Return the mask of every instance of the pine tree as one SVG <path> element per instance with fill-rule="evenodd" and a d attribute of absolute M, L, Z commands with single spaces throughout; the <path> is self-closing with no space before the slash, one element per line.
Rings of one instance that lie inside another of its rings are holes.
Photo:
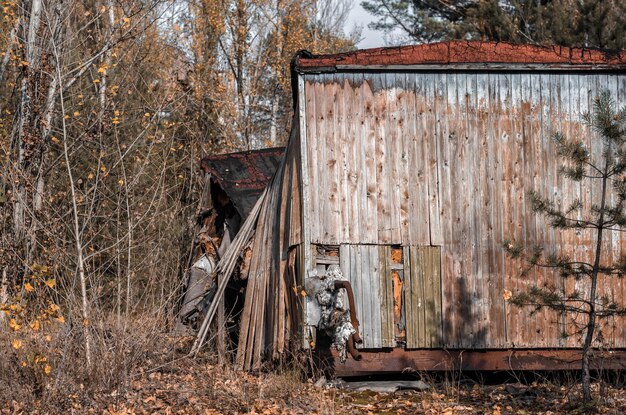
<path fill-rule="evenodd" d="M 619 0 L 454 0 L 447 1 L 433 0 L 366 0 L 361 3 L 366 10 L 378 18 L 369 27 L 389 33 L 399 33 L 406 42 L 429 42 L 454 39 L 465 39 L 519 43 L 552 44 L 617 50 L 626 47 L 626 2 Z"/>
<path fill-rule="evenodd" d="M 593 244 L 590 260 L 571 257 L 571 252 L 547 253 L 542 248 L 536 247 L 527 252 L 523 246 L 505 242 L 505 248 L 511 257 L 524 259 L 528 265 L 523 273 L 538 267 L 554 271 L 564 281 L 574 279 L 585 290 L 578 290 L 565 283 L 560 287 L 548 286 L 534 286 L 526 291 L 515 293 L 510 299 L 511 304 L 521 307 L 530 307 L 534 313 L 544 308 L 555 310 L 560 316 L 570 315 L 586 317 L 585 324 L 580 327 L 570 327 L 571 331 L 581 336 L 583 398 L 586 403 L 591 399 L 590 386 L 590 357 L 594 341 L 598 341 L 597 330 L 599 321 L 612 317 L 626 315 L 625 307 L 598 293 L 598 286 L 605 280 L 609 281 L 626 276 L 626 256 L 615 263 L 606 263 L 603 259 L 604 253 L 612 248 L 605 238 L 607 232 L 625 229 L 626 222 L 626 106 L 617 112 L 615 102 L 607 91 L 595 98 L 593 112 L 585 115 L 584 120 L 599 136 L 592 136 L 590 140 L 601 140 L 603 150 L 600 155 L 594 157 L 582 138 L 570 138 L 558 133 L 553 136 L 558 155 L 564 162 L 559 172 L 567 179 L 577 182 L 586 181 L 589 186 L 601 190 L 590 206 L 584 206 L 580 200 L 575 200 L 567 209 L 561 209 L 552 201 L 534 190 L 529 193 L 533 211 L 545 217 L 553 228 L 560 231 L 573 230 L 588 233 Z"/>

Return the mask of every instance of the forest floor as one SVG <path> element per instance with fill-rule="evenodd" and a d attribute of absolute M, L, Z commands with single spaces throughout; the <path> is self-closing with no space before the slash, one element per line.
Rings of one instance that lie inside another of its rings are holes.
<path fill-rule="evenodd" d="M 0 414 L 208 414 L 433 414 L 454 415 L 477 414 L 503 415 L 552 414 L 626 414 L 626 389 L 606 383 L 593 384 L 596 400 L 586 407 L 579 406 L 580 389 L 572 379 L 559 381 L 541 378 L 522 383 L 513 383 L 514 379 L 494 384 L 486 384 L 484 376 L 481 382 L 453 374 L 448 374 L 448 379 L 424 379 L 430 388 L 424 391 L 400 391 L 392 393 L 362 392 L 317 385 L 315 377 L 305 380 L 300 370 L 292 368 L 273 372 L 254 374 L 237 372 L 229 365 L 216 365 L 213 358 L 188 359 L 181 350 L 166 356 L 148 358 L 116 388 L 106 390 L 82 386 L 51 389 L 29 396 L 18 393 L 20 385 L 16 384 L 13 393 L 0 395 Z"/>

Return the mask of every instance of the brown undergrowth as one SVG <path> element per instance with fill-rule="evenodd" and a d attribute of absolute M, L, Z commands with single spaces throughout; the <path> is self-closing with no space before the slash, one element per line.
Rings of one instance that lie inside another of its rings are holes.
<path fill-rule="evenodd" d="M 12 346 L 11 331 L 0 335 L 3 346 L 0 350 L 0 414 L 334 414 L 434 414 L 454 415 L 477 414 L 504 415 L 553 414 L 626 414 L 626 392 L 615 384 L 597 383 L 593 385 L 599 398 L 591 405 L 583 408 L 578 405 L 581 393 L 574 378 L 558 381 L 542 379 L 526 383 L 489 385 L 463 379 L 457 374 L 451 374 L 447 379 L 429 380 L 430 389 L 426 391 L 401 391 L 393 393 L 361 392 L 314 386 L 317 375 L 308 379 L 303 375 L 302 364 L 284 364 L 277 370 L 252 374 L 234 370 L 231 364 L 219 364 L 216 356 L 207 351 L 196 360 L 185 357 L 192 339 L 177 337 L 157 330 L 157 321 L 144 318 L 131 325 L 119 326 L 115 320 L 98 325 L 91 330 L 94 337 L 94 361 L 89 368 L 83 363 L 82 330 L 68 323 L 56 325 L 49 340 L 36 341 L 23 338 L 19 350 Z M 45 363 L 35 361 L 37 356 L 45 358 Z M 45 365 L 51 369 L 46 373 Z"/>

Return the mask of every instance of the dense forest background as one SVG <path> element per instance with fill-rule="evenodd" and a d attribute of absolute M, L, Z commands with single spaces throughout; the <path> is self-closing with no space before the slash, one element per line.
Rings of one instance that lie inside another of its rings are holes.
<path fill-rule="evenodd" d="M 0 390 L 21 376 L 33 390 L 86 377 L 105 384 L 131 368 L 141 341 L 148 343 L 173 320 L 183 288 L 183 272 L 193 237 L 190 233 L 200 190 L 199 159 L 207 154 L 283 145 L 292 112 L 289 63 L 296 51 L 306 49 L 316 53 L 344 51 L 354 48 L 358 34 L 344 34 L 343 24 L 350 7 L 350 1 L 312 0 L 127 0 L 3 1 L 0 18 L 0 271 L 0 333 Z"/>

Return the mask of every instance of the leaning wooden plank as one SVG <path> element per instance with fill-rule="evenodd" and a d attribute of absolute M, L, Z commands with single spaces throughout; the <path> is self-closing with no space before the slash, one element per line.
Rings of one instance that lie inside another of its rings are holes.
<path fill-rule="evenodd" d="M 258 301 L 256 302 L 255 325 L 255 334 L 253 347 L 248 349 L 252 360 L 249 362 L 252 368 L 260 366 L 262 352 L 265 348 L 266 328 L 265 323 L 267 315 L 266 311 L 272 312 L 271 308 L 267 309 L 267 304 L 269 285 L 268 277 L 271 258 L 273 253 L 271 242 L 273 227 L 271 223 L 273 208 L 275 206 L 277 189 L 275 188 L 276 184 L 272 183 L 269 192 L 269 197 L 262 216 L 264 221 L 263 225 L 259 230 L 264 232 L 264 242 L 261 251 L 261 256 L 260 266 L 262 267 L 259 271 L 260 276 L 259 281 L 259 290 L 252 295 L 258 295 Z"/>
<path fill-rule="evenodd" d="M 235 239 L 219 262 L 216 268 L 215 274 L 219 273 L 221 276 L 219 280 L 221 282 L 218 286 L 214 299 L 210 305 L 197 337 L 192 347 L 190 354 L 195 357 L 203 344 L 205 340 L 208 328 L 214 316 L 220 301 L 223 296 L 226 287 L 234 269 L 240 252 L 250 239 L 254 231 L 254 225 L 258 217 L 259 212 L 265 198 L 267 191 L 264 191 L 240 230 Z"/>

